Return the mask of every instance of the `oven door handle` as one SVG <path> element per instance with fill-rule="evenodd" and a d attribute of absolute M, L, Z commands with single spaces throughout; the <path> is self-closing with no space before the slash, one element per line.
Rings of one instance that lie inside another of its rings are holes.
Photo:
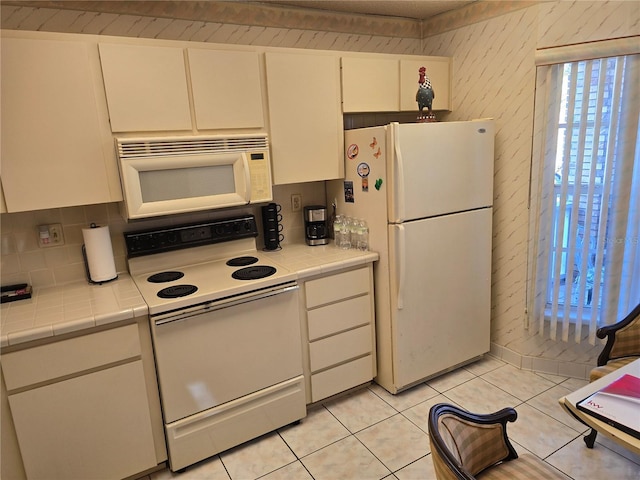
<path fill-rule="evenodd" d="M 251 293 L 225 301 L 218 302 L 214 302 L 196 307 L 156 319 L 154 322 L 156 326 L 164 325 L 170 323 L 183 320 L 198 315 L 224 309 L 282 294 L 300 289 L 298 284 L 283 286 L 256 293 Z"/>

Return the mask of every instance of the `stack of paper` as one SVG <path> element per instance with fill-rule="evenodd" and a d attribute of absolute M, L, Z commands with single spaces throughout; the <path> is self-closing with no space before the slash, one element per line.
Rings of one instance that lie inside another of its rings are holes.
<path fill-rule="evenodd" d="M 640 439 L 640 378 L 629 374 L 624 374 L 619 378 L 577 404 L 578 409 L 586 412 L 614 427 L 624 431 L 635 437 Z"/>

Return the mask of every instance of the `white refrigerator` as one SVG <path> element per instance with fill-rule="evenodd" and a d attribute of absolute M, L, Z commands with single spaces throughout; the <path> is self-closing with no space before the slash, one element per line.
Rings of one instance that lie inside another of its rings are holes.
<path fill-rule="evenodd" d="M 476 359 L 489 351 L 490 337 L 492 222 L 494 147 L 495 125 L 492 119 L 463 122 L 443 122 L 387 125 L 345 131 L 345 179 L 327 182 L 327 202 L 336 204 L 337 213 L 366 220 L 370 230 L 369 239 L 370 248 L 381 256 L 374 268 L 376 305 L 377 371 L 376 382 L 393 394 Z"/>

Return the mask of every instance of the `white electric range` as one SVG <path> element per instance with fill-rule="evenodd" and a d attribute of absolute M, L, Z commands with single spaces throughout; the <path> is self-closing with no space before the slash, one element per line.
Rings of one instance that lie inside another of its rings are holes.
<path fill-rule="evenodd" d="M 175 471 L 263 434 L 298 420 L 306 415 L 296 274 L 274 262 L 256 247 L 257 228 L 254 215 L 246 215 L 200 223 L 125 233 L 130 273 L 149 308 L 151 327 L 171 469 Z"/>

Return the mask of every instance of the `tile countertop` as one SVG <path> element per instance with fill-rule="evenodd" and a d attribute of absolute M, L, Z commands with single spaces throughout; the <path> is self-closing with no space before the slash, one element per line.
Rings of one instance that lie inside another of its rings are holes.
<path fill-rule="evenodd" d="M 378 253 L 370 251 L 359 251 L 354 249 L 344 250 L 336 247 L 331 240 L 328 245 L 309 246 L 305 244 L 290 244 L 284 245 L 281 250 L 265 251 L 268 256 L 273 256 L 273 260 L 288 269 L 296 272 L 299 280 L 318 275 L 330 273 L 335 271 L 376 261 L 379 257 Z"/>
<path fill-rule="evenodd" d="M 56 287 L 34 288 L 32 298 L 2 304 L 0 308 L 0 347 L 12 346 L 41 339 L 147 315 L 148 308 L 130 276 L 121 273 L 117 280 L 100 285 L 92 285 L 85 281 Z M 338 249 L 331 243 L 323 246 L 308 246 L 304 244 L 295 244 L 285 245 L 281 250 L 265 251 L 277 263 L 298 274 L 298 280 L 376 261 L 379 255 L 375 252 Z"/>
<path fill-rule="evenodd" d="M 120 273 L 117 280 L 99 285 L 93 285 L 85 281 L 61 286 L 33 289 L 32 298 L 1 304 L 0 347 L 5 347 L 72 332 L 147 315 L 148 308 L 130 276 Z"/>

